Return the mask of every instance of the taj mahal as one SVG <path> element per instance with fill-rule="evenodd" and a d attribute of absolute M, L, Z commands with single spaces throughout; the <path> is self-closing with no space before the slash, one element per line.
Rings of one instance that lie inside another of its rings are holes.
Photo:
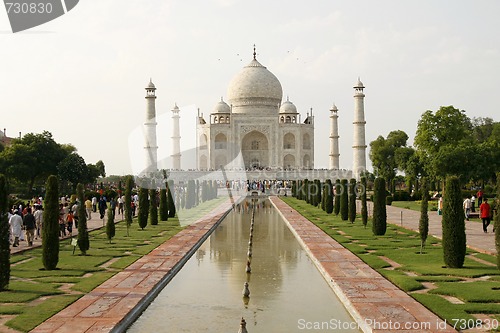
<path fill-rule="evenodd" d="M 283 91 L 281 83 L 276 76 L 257 60 L 254 47 L 253 59 L 231 80 L 227 89 L 226 101 L 222 97 L 208 116 L 204 116 L 198 111 L 196 126 L 197 145 L 196 150 L 196 163 L 198 171 L 217 170 L 223 168 L 229 170 L 243 168 L 248 171 L 257 170 L 278 170 L 282 172 L 301 170 L 314 170 L 314 116 L 311 108 L 304 117 L 299 113 L 296 107 L 288 97 L 283 101 Z M 352 143 L 353 161 L 351 176 L 359 179 L 360 174 L 366 170 L 365 120 L 364 113 L 364 85 L 359 79 L 354 86 L 353 139 Z M 146 88 L 146 121 L 144 125 L 147 170 L 152 171 L 157 170 L 157 150 L 155 110 L 156 88 L 150 80 Z M 339 170 L 339 150 L 338 109 L 334 104 L 330 110 L 329 163 L 329 170 Z M 172 110 L 172 170 L 181 170 L 180 133 L 179 123 L 180 113 L 176 105 Z"/>

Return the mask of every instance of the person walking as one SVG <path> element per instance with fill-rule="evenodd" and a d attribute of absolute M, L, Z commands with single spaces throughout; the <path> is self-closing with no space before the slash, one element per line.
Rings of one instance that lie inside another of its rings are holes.
<path fill-rule="evenodd" d="M 13 214 L 9 220 L 10 228 L 11 226 L 12 235 L 14 238 L 13 247 L 18 247 L 19 245 L 19 240 L 22 234 L 22 230 L 23 220 L 18 210 L 17 209 L 13 211 Z"/>
<path fill-rule="evenodd" d="M 92 200 L 91 202 L 90 198 L 87 198 L 86 202 L 85 200 L 85 205 L 87 217 L 87 220 L 89 220 L 91 219 L 92 207 Z"/>
<path fill-rule="evenodd" d="M 30 248 L 33 244 L 34 237 L 36 225 L 35 218 L 33 214 L 32 213 L 31 207 L 28 207 L 25 215 L 23 218 L 23 225 L 25 229 L 26 236 L 26 240 Z"/>
<path fill-rule="evenodd" d="M 464 201 L 463 204 L 464 213 L 467 221 L 469 221 L 469 218 L 471 210 L 471 200 L 468 196 Z"/>
<path fill-rule="evenodd" d="M 487 232 L 487 228 L 489 225 L 491 221 L 491 208 L 489 204 L 488 203 L 488 199 L 484 198 L 482 203 L 479 208 L 480 210 L 480 216 L 482 220 L 483 226 L 483 230 L 486 234 Z"/>
<path fill-rule="evenodd" d="M 480 207 L 483 201 L 484 192 L 482 188 L 480 188 L 476 195 L 477 195 L 478 205 Z"/>
<path fill-rule="evenodd" d="M 101 196 L 98 203 L 98 206 L 100 214 L 100 219 L 104 219 L 106 208 L 107 210 L 107 204 L 105 198 Z"/>
<path fill-rule="evenodd" d="M 41 235 L 43 224 L 43 210 L 41 205 L 35 205 L 35 211 L 33 215 L 34 215 L 36 224 L 36 233 L 35 238 L 36 240 L 39 236 L 41 239 Z"/>
<path fill-rule="evenodd" d="M 476 198 L 474 194 L 473 194 L 471 198 L 471 212 L 475 212 L 476 210 L 475 211 L 475 206 Z"/>

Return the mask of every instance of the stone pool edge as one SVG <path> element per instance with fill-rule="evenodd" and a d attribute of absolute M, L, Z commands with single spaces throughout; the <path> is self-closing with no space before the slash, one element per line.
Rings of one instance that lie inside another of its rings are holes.
<path fill-rule="evenodd" d="M 228 200 L 194 223 L 190 225 L 156 248 L 79 299 L 35 328 L 31 332 L 42 333 L 89 332 L 108 332 L 113 333 L 124 332 L 140 315 L 154 299 L 163 288 L 175 275 L 198 248 L 210 235 L 233 208 L 234 204 L 233 200 Z"/>
<path fill-rule="evenodd" d="M 394 285 L 352 253 L 325 233 L 319 228 L 294 209 L 277 197 L 270 197 L 271 202 L 325 279 L 344 305 L 353 318 L 358 324 L 358 328 L 367 333 L 372 332 L 457 332 L 453 328 L 417 301 Z M 409 329 L 407 325 L 415 325 L 419 329 Z M 423 327 L 427 322 L 430 326 Z"/>

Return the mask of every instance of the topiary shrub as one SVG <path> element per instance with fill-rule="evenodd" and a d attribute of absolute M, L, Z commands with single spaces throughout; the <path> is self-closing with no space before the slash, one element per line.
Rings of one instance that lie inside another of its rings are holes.
<path fill-rule="evenodd" d="M 150 189 L 149 192 L 150 201 L 149 210 L 149 214 L 150 224 L 153 225 L 158 225 L 158 212 L 157 197 L 157 193 L 156 189 Z"/>
<path fill-rule="evenodd" d="M 166 188 L 162 188 L 160 191 L 160 201 L 159 206 L 160 220 L 163 221 L 167 221 L 168 219 L 168 212 L 167 193 Z M 203 182 L 202 184 L 202 188 L 204 186 L 205 182 Z"/>
<path fill-rule="evenodd" d="M 385 235 L 387 226 L 386 201 L 385 179 L 380 177 L 375 179 L 374 187 L 373 210 L 373 219 L 372 230 L 374 235 Z"/>
<path fill-rule="evenodd" d="M 149 211 L 149 192 L 147 188 L 141 187 L 139 191 L 139 207 L 138 220 L 139 226 L 142 230 L 147 226 Z"/>
<path fill-rule="evenodd" d="M 333 210 L 334 210 L 333 199 L 333 194 L 332 183 L 330 179 L 327 179 L 326 182 L 325 187 L 326 191 L 325 206 L 325 210 L 327 214 L 332 214 Z"/>
<path fill-rule="evenodd" d="M 125 188 L 125 195 L 124 193 L 125 199 L 124 206 L 125 218 L 127 229 L 127 236 L 129 236 L 129 229 L 132 223 L 133 218 L 132 215 L 132 206 L 131 208 L 132 201 L 132 197 L 133 177 L 130 175 L 126 177 Z"/>
<path fill-rule="evenodd" d="M 421 241 L 421 248 L 420 253 L 422 254 L 428 234 L 429 227 L 428 208 L 428 203 L 429 197 L 427 180 L 424 177 L 421 182 L 421 191 L 422 195 L 420 220 L 419 221 L 419 233 Z"/>
<path fill-rule="evenodd" d="M 449 176 L 446 181 L 445 194 L 443 198 L 442 236 L 442 242 L 445 265 L 452 268 L 459 268 L 463 267 L 466 251 L 465 218 L 463 207 L 463 202 L 461 196 L 460 185 L 458 177 L 454 176 Z"/>
<path fill-rule="evenodd" d="M 495 237 L 495 241 L 497 253 L 497 268 L 500 269 L 500 172 L 497 172 L 496 176 L 497 180 L 496 192 L 495 207 L 496 207 L 494 219 Z"/>
<path fill-rule="evenodd" d="M 368 220 L 367 200 L 367 188 L 366 177 L 361 177 L 361 212 L 362 222 L 365 228 L 367 224 Z"/>
<path fill-rule="evenodd" d="M 340 201 L 342 188 L 341 186 L 340 179 L 336 179 L 335 188 L 334 207 L 334 213 L 337 217 L 338 216 L 340 212 L 340 208 L 341 204 L 340 205 L 341 199 Z"/>
<path fill-rule="evenodd" d="M 53 175 L 48 177 L 46 184 L 46 191 L 44 203 L 42 236 L 42 261 L 43 265 L 46 270 L 53 270 L 57 267 L 59 256 L 59 192 L 58 188 L 59 186 L 57 177 Z"/>
<path fill-rule="evenodd" d="M 167 204 L 169 213 L 168 216 L 171 217 L 175 217 L 176 213 L 176 209 L 175 204 L 173 192 L 174 190 L 174 182 L 171 180 L 170 179 L 167 183 Z M 207 200 L 210 200 L 209 196 Z"/>
<path fill-rule="evenodd" d="M 356 181 L 353 177 L 349 182 L 348 201 L 348 220 L 352 223 L 354 223 L 356 216 Z"/>
<path fill-rule="evenodd" d="M 84 198 L 84 186 L 80 182 L 77 186 L 77 193 L 79 201 L 78 212 L 79 217 L 78 222 L 78 237 L 77 235 L 78 242 L 78 246 L 82 254 L 85 255 L 88 250 L 89 250 L 90 246 L 89 234 L 88 234 L 86 214 L 84 203 L 85 199 Z"/>
<path fill-rule="evenodd" d="M 393 198 L 391 195 L 387 195 L 389 196 L 386 196 L 385 200 L 385 204 L 390 206 L 391 204 L 392 206 Z"/>
<path fill-rule="evenodd" d="M 4 290 L 8 287 L 10 278 L 10 254 L 9 229 L 8 213 L 9 209 L 8 202 L 8 185 L 6 177 L 2 174 L 0 174 L 0 291 Z"/>
<path fill-rule="evenodd" d="M 340 212 L 341 218 L 344 222 L 348 220 L 348 183 L 347 179 L 343 179 L 342 178 L 341 183 L 340 208 Z"/>

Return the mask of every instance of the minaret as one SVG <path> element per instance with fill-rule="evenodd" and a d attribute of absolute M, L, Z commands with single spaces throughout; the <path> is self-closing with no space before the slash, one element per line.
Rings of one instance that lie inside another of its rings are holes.
<path fill-rule="evenodd" d="M 155 102 L 156 98 L 155 91 L 156 89 L 154 84 L 150 81 L 145 89 L 146 91 L 146 120 L 144 124 L 145 151 L 146 157 L 146 163 L 144 171 L 147 172 L 153 172 L 157 171 L 157 154 L 158 146 L 157 148 L 156 126 L 157 126 L 156 117 Z"/>
<path fill-rule="evenodd" d="M 339 143 L 338 120 L 338 109 L 335 104 L 334 104 L 330 112 L 330 154 L 330 158 L 329 169 L 334 170 L 339 170 L 339 155 L 340 157 L 339 148 Z"/>
<path fill-rule="evenodd" d="M 173 147 L 172 151 L 173 169 L 177 170 L 181 170 L 181 161 L 180 144 L 180 140 L 181 136 L 180 135 L 179 114 L 180 110 L 176 104 L 172 110 L 173 116 L 172 114 L 173 124 L 173 134 L 172 139 Z"/>
<path fill-rule="evenodd" d="M 353 178 L 360 179 L 360 174 L 366 170 L 366 149 L 367 147 L 365 143 L 365 126 L 366 122 L 364 116 L 364 98 L 365 96 L 363 91 L 365 87 L 358 77 L 357 84 L 353 87 L 355 91 L 354 96 L 354 119 L 353 123 L 354 127 L 353 147 Z"/>

